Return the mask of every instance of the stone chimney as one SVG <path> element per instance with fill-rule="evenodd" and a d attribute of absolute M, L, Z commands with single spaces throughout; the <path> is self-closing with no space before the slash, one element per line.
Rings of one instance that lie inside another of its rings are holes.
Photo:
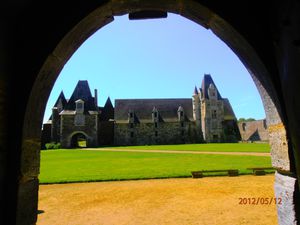
<path fill-rule="evenodd" d="M 94 102 L 97 107 L 98 107 L 98 100 L 97 93 L 97 89 L 94 89 Z"/>

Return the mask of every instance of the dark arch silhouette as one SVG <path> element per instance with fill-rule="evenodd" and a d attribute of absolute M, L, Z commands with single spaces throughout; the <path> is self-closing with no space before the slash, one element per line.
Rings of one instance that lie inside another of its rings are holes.
<path fill-rule="evenodd" d="M 73 134 L 71 138 L 71 148 L 82 148 L 87 147 L 87 139 L 86 135 L 81 132 L 79 132 L 74 134 Z"/>

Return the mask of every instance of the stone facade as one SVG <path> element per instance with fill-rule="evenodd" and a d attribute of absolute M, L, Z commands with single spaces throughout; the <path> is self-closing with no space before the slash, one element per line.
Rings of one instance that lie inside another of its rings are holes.
<path fill-rule="evenodd" d="M 210 142 L 236 142 L 240 139 L 235 116 L 228 99 L 222 98 L 210 75 L 206 74 L 203 79 L 202 86 L 198 91 L 196 86 L 192 98 L 166 99 L 115 99 L 115 109 L 109 98 L 104 107 L 97 106 L 97 91 L 92 98 L 87 81 L 79 81 L 70 99 L 67 101 L 62 93 L 61 93 L 52 110 L 52 115 L 48 122 L 44 124 L 43 135 L 43 143 L 52 142 L 60 142 L 63 148 L 78 147 L 76 144 L 79 138 L 86 140 L 86 147 L 95 147 L 101 145 L 142 145 L 165 144 L 195 143 Z"/>
<path fill-rule="evenodd" d="M 237 125 L 236 118 L 228 99 L 222 98 L 210 75 L 205 73 L 202 83 L 202 87 L 198 90 L 196 86 L 194 92 L 192 99 L 118 99 L 115 102 L 115 118 L 114 141 L 115 145 L 134 145 L 157 144 L 197 143 L 206 142 L 236 142 L 240 140 L 240 135 Z"/>
<path fill-rule="evenodd" d="M 239 131 L 237 127 L 236 117 L 228 99 L 222 98 L 212 78 L 209 74 L 205 74 L 202 83 L 202 85 L 199 91 L 195 88 L 194 94 L 193 98 L 195 103 L 199 100 L 201 108 L 201 122 L 203 135 L 205 142 L 236 142 L 240 140 L 240 136 Z"/>
<path fill-rule="evenodd" d="M 192 143 L 201 142 L 202 140 L 198 135 L 196 131 L 196 124 L 193 122 L 171 122 L 167 123 L 160 123 L 156 128 L 154 123 L 140 123 L 136 124 L 132 127 L 127 123 L 117 123 L 114 128 L 115 134 L 115 145 L 143 145 L 166 144 L 173 144 Z"/>
<path fill-rule="evenodd" d="M 95 96 L 92 97 L 87 81 L 79 81 L 70 99 L 67 101 L 63 93 L 61 93 L 52 109 L 52 114 L 48 121 L 43 125 L 42 140 L 42 148 L 45 148 L 45 144 L 48 142 L 53 142 L 60 143 L 62 148 L 78 147 L 78 140 L 86 140 L 86 147 L 96 147 L 102 144 L 112 144 L 113 129 L 112 122 L 108 120 L 113 119 L 113 109 L 109 97 L 104 107 L 98 107 L 97 102 L 97 92 L 95 89 Z M 101 130 L 106 132 L 98 132 Z"/>
<path fill-rule="evenodd" d="M 201 127 L 193 120 L 192 107 L 192 99 L 129 99 L 121 100 L 117 99 L 115 102 L 115 116 L 114 143 L 117 145 L 135 145 L 168 144 L 191 143 L 198 143 L 203 142 L 201 131 Z"/>

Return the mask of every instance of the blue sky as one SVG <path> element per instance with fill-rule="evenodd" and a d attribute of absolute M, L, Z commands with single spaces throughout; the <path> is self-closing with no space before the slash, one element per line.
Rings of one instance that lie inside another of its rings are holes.
<path fill-rule="evenodd" d="M 195 86 L 200 87 L 204 73 L 211 75 L 222 96 L 229 99 L 237 118 L 251 118 L 260 119 L 265 118 L 265 114 L 260 96 L 249 73 L 232 50 L 209 30 L 181 16 L 169 13 L 167 19 L 137 20 L 132 21 L 128 19 L 128 15 L 115 17 L 114 21 L 99 30 L 81 45 L 66 64 L 58 77 L 48 100 L 45 112 L 44 123 L 48 119 L 51 113 L 51 109 L 62 89 L 67 99 L 70 97 L 76 85 L 79 80 L 88 80 L 92 93 L 94 89 L 98 89 L 98 104 L 102 107 L 109 95 L 114 105 L 114 99 L 139 98 L 191 98 Z"/>

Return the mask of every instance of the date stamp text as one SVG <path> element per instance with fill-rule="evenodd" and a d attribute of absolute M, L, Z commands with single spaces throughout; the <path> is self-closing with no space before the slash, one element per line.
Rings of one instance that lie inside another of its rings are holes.
<path fill-rule="evenodd" d="M 240 205 L 272 205 L 270 204 L 280 205 L 282 204 L 282 200 L 281 198 L 271 197 L 255 197 L 249 198 L 243 197 L 245 198 L 238 198 L 239 202 L 237 203 Z"/>

